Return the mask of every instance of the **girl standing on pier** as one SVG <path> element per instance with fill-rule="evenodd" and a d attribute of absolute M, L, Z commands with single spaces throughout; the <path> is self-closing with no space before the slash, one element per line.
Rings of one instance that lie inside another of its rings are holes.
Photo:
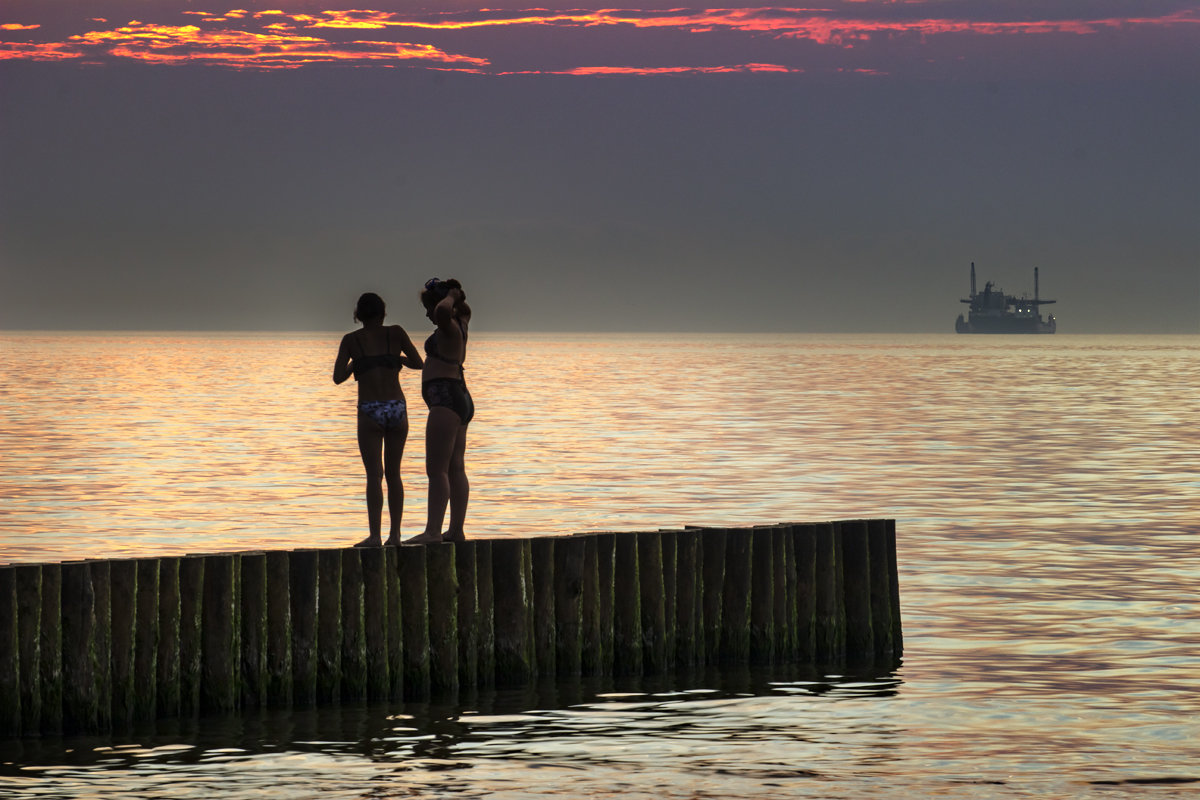
<path fill-rule="evenodd" d="M 426 282 L 421 298 L 427 316 L 437 327 L 424 343 L 426 357 L 422 373 L 422 395 L 429 409 L 426 432 L 426 469 L 429 481 L 427 523 L 424 532 L 407 541 L 414 544 L 465 540 L 464 519 L 469 497 L 469 485 L 464 462 L 467 428 L 474 414 L 474 403 L 466 386 L 463 368 L 471 311 L 459 281 L 433 278 Z M 449 526 L 443 535 L 441 528 L 448 503 L 450 511 Z"/>
<path fill-rule="evenodd" d="M 404 493 L 400 471 L 401 459 L 409 428 L 406 402 L 399 380 L 400 368 L 422 369 L 423 361 L 406 331 L 399 325 L 384 326 L 385 303 L 376 293 L 365 293 L 359 298 L 353 317 L 363 327 L 342 337 L 332 375 L 334 383 L 340 385 L 353 375 L 358 385 L 357 436 L 361 456 L 366 472 L 366 492 L 369 534 L 357 547 L 380 546 L 383 499 L 383 482 L 386 478 L 390 528 L 387 545 L 399 545 L 404 501 Z"/>

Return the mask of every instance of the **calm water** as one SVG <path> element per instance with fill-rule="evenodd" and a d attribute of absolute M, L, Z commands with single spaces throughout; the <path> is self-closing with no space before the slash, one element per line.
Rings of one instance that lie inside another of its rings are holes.
<path fill-rule="evenodd" d="M 507 336 L 478 334 L 467 367 L 479 408 L 469 447 L 473 494 L 468 533 L 492 536 L 866 517 L 897 518 L 907 654 L 902 668 L 888 675 L 708 674 L 637 684 L 544 686 L 535 691 L 472 698 L 457 706 L 355 707 L 206 721 L 200 730 L 159 730 L 119 740 L 67 739 L 0 745 L 0 796 L 27 797 L 463 797 L 1186 797 L 1200 792 L 1200 337 Z M 362 485 L 353 437 L 353 389 L 328 380 L 339 335 L 5 335 L 0 343 L 0 562 L 340 544 L 363 535 Z M 423 526 L 422 409 L 415 375 L 404 375 L 415 421 L 405 465 L 407 534 Z"/>

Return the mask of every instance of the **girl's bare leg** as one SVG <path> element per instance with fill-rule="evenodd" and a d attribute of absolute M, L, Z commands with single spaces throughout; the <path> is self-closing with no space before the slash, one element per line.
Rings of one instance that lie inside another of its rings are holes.
<path fill-rule="evenodd" d="M 401 461 L 409 429 L 407 417 L 399 427 L 388 431 L 385 435 L 383 452 L 384 466 L 384 475 L 387 485 L 387 496 L 389 515 L 389 535 L 386 545 L 399 545 L 405 497 L 401 474 Z"/>
<path fill-rule="evenodd" d="M 358 443 L 362 460 L 366 473 L 366 498 L 368 518 L 369 536 L 354 546 L 379 546 L 381 542 L 381 519 L 383 503 L 383 433 L 379 426 L 360 413 L 358 420 Z"/>
<path fill-rule="evenodd" d="M 447 408 L 435 406 L 429 409 L 426 431 L 426 471 L 428 479 L 428 496 L 427 519 L 425 530 L 419 535 L 409 539 L 407 543 L 417 544 L 441 542 L 441 528 L 450 494 L 451 487 L 448 472 L 455 444 L 457 431 L 461 425 L 457 414 Z"/>
<path fill-rule="evenodd" d="M 443 537 L 443 541 L 465 541 L 464 525 L 470 490 L 469 482 L 465 469 L 465 454 L 468 425 L 459 425 L 456 435 L 448 467 L 450 520 L 448 528 Z"/>

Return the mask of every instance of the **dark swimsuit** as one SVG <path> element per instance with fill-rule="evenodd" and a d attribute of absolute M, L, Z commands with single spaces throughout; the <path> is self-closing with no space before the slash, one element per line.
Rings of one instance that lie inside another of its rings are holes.
<path fill-rule="evenodd" d="M 406 402 L 402 399 L 359 402 L 358 410 L 386 431 L 401 427 L 406 421 Z M 387 352 L 374 355 L 364 355 L 353 358 L 352 370 L 356 380 L 364 373 L 373 369 L 382 367 L 399 370 L 403 367 L 402 356 L 390 353 L 390 328 L 385 331 L 386 336 Z"/>
<path fill-rule="evenodd" d="M 453 411 L 464 425 L 468 424 L 473 418 L 475 410 L 473 400 L 466 386 L 462 362 L 448 358 L 440 354 L 438 347 L 438 330 L 436 330 L 424 341 L 424 349 L 426 356 L 458 367 L 460 378 L 434 378 L 424 382 L 422 386 L 422 396 L 429 408 L 446 407 Z M 458 324 L 463 335 L 464 345 L 467 337 L 466 331 L 459 320 Z"/>

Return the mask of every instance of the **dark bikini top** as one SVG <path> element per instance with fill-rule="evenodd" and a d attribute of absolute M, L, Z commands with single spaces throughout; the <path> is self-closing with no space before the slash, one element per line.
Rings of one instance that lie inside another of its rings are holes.
<path fill-rule="evenodd" d="M 402 356 L 390 353 L 390 328 L 385 329 L 387 352 L 373 355 L 363 355 L 353 358 L 352 368 L 356 381 L 361 374 L 376 368 L 382 367 L 400 370 L 403 365 Z"/>
<path fill-rule="evenodd" d="M 461 373 L 463 367 L 463 362 L 449 358 L 440 354 L 438 346 L 438 336 L 439 330 L 435 329 L 431 335 L 424 341 L 424 350 L 427 357 L 436 359 L 458 367 Z M 467 339 L 467 332 L 460 320 L 456 320 L 462 333 L 463 337 L 464 347 Z"/>

